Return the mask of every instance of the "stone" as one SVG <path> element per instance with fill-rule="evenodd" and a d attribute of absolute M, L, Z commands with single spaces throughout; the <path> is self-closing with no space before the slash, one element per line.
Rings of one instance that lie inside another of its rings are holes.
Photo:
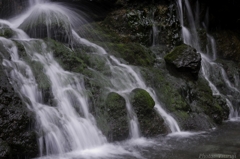
<path fill-rule="evenodd" d="M 185 44 L 183 44 L 181 45 L 176 47 L 169 53 L 165 55 L 164 59 L 167 64 L 173 66 L 177 71 L 189 73 L 196 79 L 198 78 L 198 74 L 201 67 L 201 56 L 200 54 L 196 52 L 196 50 L 190 46 Z"/>
<path fill-rule="evenodd" d="M 153 99 L 147 91 L 143 89 L 137 88 L 133 90 L 130 95 L 131 100 L 130 101 L 135 112 L 137 116 L 141 133 L 144 137 L 153 137 L 153 136 L 161 134 L 166 133 L 166 127 L 165 127 L 163 119 L 157 113 L 154 109 L 155 103 Z"/>

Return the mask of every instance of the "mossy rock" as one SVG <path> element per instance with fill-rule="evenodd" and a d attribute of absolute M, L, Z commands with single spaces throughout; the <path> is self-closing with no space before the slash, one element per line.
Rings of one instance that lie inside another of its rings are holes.
<path fill-rule="evenodd" d="M 203 113 L 209 116 L 215 123 L 220 124 L 225 120 L 228 118 L 229 110 L 225 100 L 220 96 L 213 96 L 212 91 L 208 84 L 208 83 L 205 79 L 201 77 L 196 84 L 191 84 L 190 86 L 192 91 L 191 98 L 191 106 L 192 110 L 199 113 Z"/>
<path fill-rule="evenodd" d="M 131 102 L 137 114 L 143 114 L 141 115 L 147 114 L 152 111 L 155 105 L 155 103 L 153 99 L 150 95 L 146 90 L 137 88 L 138 89 L 134 89 L 131 93 Z"/>
<path fill-rule="evenodd" d="M 126 102 L 124 98 L 118 94 L 114 92 L 112 92 L 108 94 L 108 95 L 105 102 L 106 107 L 105 107 L 108 114 L 108 118 L 107 120 L 110 130 L 109 134 L 108 135 L 108 139 L 110 139 L 110 141 L 119 141 L 127 139 L 129 136 L 128 117 L 126 107 Z"/>
<path fill-rule="evenodd" d="M 167 68 L 153 68 L 147 67 L 149 68 L 143 68 L 141 69 L 141 73 L 145 80 L 147 85 L 148 85 L 154 89 L 160 101 L 165 104 L 166 109 L 170 112 L 180 111 L 184 111 L 188 112 L 191 111 L 190 105 L 188 103 L 186 99 L 186 97 L 182 91 L 182 89 L 185 89 L 185 83 L 183 79 L 181 78 L 176 78 L 175 76 L 171 76 L 166 69 Z M 166 66 L 165 65 L 164 62 L 162 65 Z M 188 92 L 187 87 L 186 90 Z"/>
<path fill-rule="evenodd" d="M 0 36 L 7 38 L 9 38 L 13 37 L 15 33 L 14 32 L 11 28 L 7 27 L 2 27 L 4 28 L 0 28 Z"/>
<path fill-rule="evenodd" d="M 130 101 L 135 112 L 137 116 L 139 122 L 140 130 L 143 136 L 150 137 L 160 134 L 168 132 L 167 131 L 166 127 L 165 127 L 163 119 L 160 117 L 154 109 L 155 103 L 153 99 L 147 91 L 139 88 L 137 88 L 133 90 L 130 95 Z"/>
<path fill-rule="evenodd" d="M 201 55 L 198 53 L 197 53 L 195 49 L 188 45 L 184 44 L 181 45 L 176 47 L 170 52 L 164 56 L 164 59 L 168 65 L 172 66 L 178 71 L 183 72 L 186 74 L 190 73 L 193 77 L 195 79 L 196 79 L 198 78 L 198 74 L 201 67 Z"/>
<path fill-rule="evenodd" d="M 209 129 L 212 125 L 216 124 L 220 124 L 227 119 L 229 112 L 228 108 L 225 101 L 221 99 L 221 100 L 213 96 L 212 91 L 208 83 L 205 79 L 201 73 L 197 81 L 190 80 L 187 78 L 180 78 L 170 74 L 168 72 L 165 68 L 165 63 L 163 62 L 159 68 L 142 68 L 141 71 L 142 74 L 145 79 L 147 85 L 151 86 L 155 91 L 159 99 L 163 104 L 166 110 L 170 112 L 174 117 L 180 125 L 181 129 L 186 130 L 204 130 Z M 191 120 L 197 121 L 201 119 L 202 117 L 202 122 L 197 122 L 194 124 Z"/>
<path fill-rule="evenodd" d="M 66 70 L 74 72 L 83 72 L 84 69 L 87 68 L 87 65 L 84 60 L 87 60 L 87 54 L 85 58 L 84 56 L 86 51 L 90 51 L 90 48 L 85 47 L 80 50 L 82 51 L 78 51 L 81 49 L 79 49 L 75 51 L 72 50 L 67 46 L 57 41 L 47 38 L 49 39 L 45 39 L 46 42 L 51 50 L 53 50 L 53 54 L 54 56 L 62 67 Z"/>

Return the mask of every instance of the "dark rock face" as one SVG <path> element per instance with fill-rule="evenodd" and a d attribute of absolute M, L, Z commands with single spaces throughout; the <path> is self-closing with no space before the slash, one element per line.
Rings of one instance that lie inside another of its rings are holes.
<path fill-rule="evenodd" d="M 110 30 L 114 31 L 122 37 L 124 42 L 136 42 L 142 44 L 146 46 L 150 46 L 154 43 L 158 44 L 165 45 L 170 49 L 179 44 L 180 42 L 180 36 L 179 32 L 180 30 L 180 26 L 177 17 L 173 14 L 176 13 L 176 8 L 174 4 L 170 5 L 170 4 L 166 5 L 165 3 L 146 3 L 137 1 L 139 2 L 135 4 L 125 4 L 127 2 L 122 2 L 124 3 L 123 7 L 115 10 L 108 14 L 104 20 L 102 24 L 104 26 Z M 161 37 L 154 42 L 154 36 Z M 154 29 L 162 31 L 154 32 Z"/>
<path fill-rule="evenodd" d="M 236 62 L 240 62 L 240 32 L 235 32 L 230 30 L 226 31 L 222 31 L 216 31 L 214 34 L 215 40 L 216 38 L 216 43 L 218 56 L 224 59 L 232 60 Z"/>
<path fill-rule="evenodd" d="M 166 133 L 166 127 L 164 126 L 164 122 L 162 118 L 154 111 L 155 102 L 154 101 L 147 91 L 137 88 L 132 91 L 130 97 L 131 95 L 131 101 L 130 101 L 136 114 L 138 118 L 140 129 L 141 132 L 143 136 L 148 137 L 152 137 L 152 136 L 164 133 Z"/>
<path fill-rule="evenodd" d="M 6 76 L 1 66 L 0 69 L 0 75 L 1 73 L 0 80 L 0 159 L 13 159 L 17 158 L 21 159 L 26 157 L 29 158 L 35 157 L 38 153 L 37 140 L 35 132 L 31 128 L 34 116 L 26 107 L 22 102 L 19 96 L 15 93 Z"/>
<path fill-rule="evenodd" d="M 128 117 L 126 107 L 126 102 L 124 98 L 118 94 L 113 92 L 112 92 L 108 94 L 106 101 L 106 107 L 108 115 L 107 121 L 110 129 L 108 136 L 108 139 L 111 141 L 119 141 L 127 139 L 129 134 L 128 119 Z"/>
<path fill-rule="evenodd" d="M 200 70 L 201 64 L 201 55 L 198 53 L 197 53 L 195 49 L 187 45 L 183 44 L 175 48 L 174 49 L 174 50 L 166 55 L 164 58 L 167 64 L 169 64 L 173 66 L 178 70 L 182 72 L 191 73 L 195 79 L 197 79 L 199 70 Z"/>
<path fill-rule="evenodd" d="M 24 10 L 24 8 L 28 6 L 28 0 L 1 0 L 0 3 L 0 17 L 3 18 L 7 18 L 11 17 L 20 13 Z"/>

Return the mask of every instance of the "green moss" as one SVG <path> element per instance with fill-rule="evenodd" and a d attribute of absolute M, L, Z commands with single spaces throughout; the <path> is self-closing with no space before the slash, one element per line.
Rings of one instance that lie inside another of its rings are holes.
<path fill-rule="evenodd" d="M 72 50 L 63 44 L 54 40 L 50 39 L 45 39 L 51 50 L 53 50 L 53 52 L 54 56 L 64 69 L 69 71 L 78 72 L 83 72 L 83 71 L 87 66 L 87 64 L 83 61 L 87 59 L 83 55 L 86 51 L 90 51 L 91 49 L 86 47 L 82 48 L 81 53 L 79 48 L 75 51 Z"/>
<path fill-rule="evenodd" d="M 1 28 L 0 32 L 0 36 L 7 38 L 11 38 L 14 34 L 14 31 L 12 29 L 5 27 L 7 28 Z"/>
<path fill-rule="evenodd" d="M 124 114 L 120 114 L 123 113 L 125 112 L 118 112 L 119 110 L 127 108 L 125 107 L 126 103 L 124 98 L 118 94 L 114 92 L 112 92 L 108 94 L 106 101 L 106 107 L 108 112 L 109 110 L 110 115 L 111 114 L 120 116 Z"/>
<path fill-rule="evenodd" d="M 150 49 L 140 44 L 136 43 L 130 43 L 126 44 L 122 43 L 105 43 L 105 48 L 109 54 L 113 54 L 115 56 L 123 59 L 132 65 L 143 66 L 153 66 L 154 64 L 155 59 L 155 55 L 152 53 Z"/>
<path fill-rule="evenodd" d="M 187 102 L 184 96 L 181 95 L 181 90 L 183 87 L 183 83 L 181 79 L 177 79 L 174 77 L 170 76 L 165 68 L 161 69 L 157 68 L 151 68 L 147 67 L 149 68 L 143 68 L 142 67 L 141 72 L 146 81 L 148 85 L 155 89 L 156 93 L 159 98 L 164 104 L 169 111 L 172 112 L 180 110 L 188 112 L 189 111 L 191 111 L 190 105 Z"/>
<path fill-rule="evenodd" d="M 139 124 L 140 129 L 143 136 L 150 137 L 154 136 L 155 135 L 161 134 L 166 132 L 166 127 L 165 127 L 163 119 L 159 116 L 155 110 L 153 109 L 155 105 L 155 101 L 153 99 L 147 91 L 139 88 L 137 88 L 133 90 L 130 95 L 130 102 L 138 118 Z"/>
<path fill-rule="evenodd" d="M 153 99 L 147 91 L 142 89 L 136 88 L 138 89 L 134 89 L 131 93 L 131 102 L 136 111 L 138 111 L 142 113 L 143 114 L 145 114 L 152 110 L 155 105 L 155 103 Z"/>
<path fill-rule="evenodd" d="M 170 62 L 171 62 L 179 58 L 180 55 L 181 57 L 182 52 L 188 48 L 188 46 L 184 44 L 181 45 L 176 47 L 169 53 L 165 55 L 167 56 L 164 57 L 165 61 Z"/>
<path fill-rule="evenodd" d="M 114 32 L 113 31 L 108 29 L 100 23 L 92 23 L 90 24 L 82 25 L 77 31 L 80 36 L 87 39 L 91 41 L 98 42 L 104 41 L 105 42 L 110 42 L 119 43 L 125 41 L 123 37 L 122 37 L 118 34 Z"/>

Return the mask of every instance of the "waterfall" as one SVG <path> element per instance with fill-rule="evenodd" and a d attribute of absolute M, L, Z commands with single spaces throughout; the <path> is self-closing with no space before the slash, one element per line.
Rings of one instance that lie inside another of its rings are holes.
<path fill-rule="evenodd" d="M 100 146 L 107 142 L 106 138 L 102 135 L 101 131 L 97 128 L 95 119 L 89 111 L 88 98 L 84 85 L 83 76 L 79 74 L 73 73 L 63 70 L 59 64 L 53 58 L 52 52 L 44 42 L 43 40 L 29 38 L 22 30 L 14 28 L 19 22 L 23 22 L 30 15 L 27 11 L 28 16 L 24 13 L 22 18 L 16 20 L 9 23 L 4 22 L 5 25 L 15 31 L 15 35 L 13 40 L 0 37 L 0 42 L 8 54 L 3 54 L 3 66 L 9 71 L 6 71 L 14 87 L 20 94 L 30 110 L 34 111 L 36 115 L 36 127 L 39 137 L 40 156 L 65 153 L 77 149 L 82 150 L 95 147 Z M 44 93 L 42 89 L 39 89 L 39 84 L 36 78 L 39 74 L 43 76 L 42 82 L 49 87 L 51 102 L 44 101 Z M 19 54 L 16 43 L 23 46 L 26 53 L 24 54 Z M 33 72 L 31 64 L 34 64 L 40 68 L 39 72 Z M 36 5 L 45 1 L 34 1 Z M 31 7 L 29 11 L 33 11 Z"/>
<path fill-rule="evenodd" d="M 197 0 L 196 7 L 196 11 L 194 14 L 191 8 L 190 4 L 188 0 L 177 0 L 178 12 L 180 21 L 182 28 L 182 36 L 184 43 L 189 45 L 193 47 L 201 54 L 202 60 L 201 71 L 204 77 L 208 82 L 211 89 L 213 93 L 213 95 L 219 95 L 223 97 L 225 99 L 228 106 L 230 110 L 229 118 L 230 120 L 234 120 L 237 118 L 239 118 L 238 114 L 238 108 L 235 108 L 232 103 L 232 99 L 235 97 L 231 94 L 238 96 L 240 95 L 240 91 L 237 87 L 239 82 L 235 82 L 235 85 L 232 84 L 228 78 L 226 73 L 222 66 L 214 61 L 217 59 L 217 55 L 215 39 L 211 35 L 207 33 L 207 41 L 208 43 L 206 47 L 206 52 L 203 51 L 202 52 L 198 34 L 199 25 L 198 27 L 199 21 L 198 23 L 199 19 L 195 17 L 199 17 L 199 9 L 198 2 Z M 215 81 L 212 76 L 213 76 L 214 72 L 218 72 L 222 76 L 218 77 L 213 77 L 215 78 L 221 78 L 217 80 L 221 80 L 224 84 L 226 90 L 228 90 L 228 93 L 222 93 L 216 85 L 216 79 Z M 207 30 L 206 25 L 207 24 L 203 24 L 206 30 Z"/>
<path fill-rule="evenodd" d="M 76 74 L 69 72 L 63 70 L 53 58 L 52 53 L 48 51 L 45 43 L 41 40 L 34 40 L 30 39 L 28 40 L 16 39 L 16 41 L 22 44 L 26 51 L 27 57 L 25 57 L 42 66 L 42 70 L 50 84 L 51 90 L 55 102 L 52 106 L 43 101 L 43 92 L 39 89 L 33 72 L 28 63 L 24 61 L 22 55 L 19 55 L 16 45 L 12 40 L 8 40 L 2 37 L 0 40 L 2 44 L 10 54 L 11 57 L 9 61 L 8 56 L 4 56 L 3 64 L 9 71 L 8 73 L 11 78 L 11 81 L 17 91 L 18 90 L 25 100 L 27 98 L 27 104 L 29 108 L 36 113 L 36 117 L 37 123 L 36 128 L 40 136 L 39 143 L 40 151 L 41 155 L 58 154 L 70 151 L 76 149 L 84 149 L 99 146 L 106 142 L 106 139 L 97 128 L 94 117 L 89 112 L 87 98 L 81 75 Z M 35 46 L 40 46 L 40 49 L 35 49 Z"/>
<path fill-rule="evenodd" d="M 115 57 L 109 54 L 101 47 L 80 37 L 71 27 L 78 21 L 84 24 L 84 20 L 71 10 L 59 4 L 51 3 L 46 0 L 29 0 L 30 7 L 27 11 L 20 15 L 7 21 L 0 21 L 1 25 L 5 25 L 14 31 L 14 35 L 12 39 L 7 39 L 0 36 L 0 42 L 4 49 L 2 53 L 3 59 L 3 64 L 14 88 L 20 95 L 30 110 L 34 112 L 36 116 L 36 123 L 35 128 L 39 137 L 39 148 L 40 156 L 59 155 L 74 151 L 90 149 L 106 144 L 107 140 L 97 126 L 96 121 L 89 109 L 87 90 L 84 85 L 84 76 L 80 74 L 67 71 L 62 68 L 53 57 L 53 52 L 43 40 L 39 39 L 30 38 L 24 31 L 18 28 L 24 27 L 28 32 L 35 27 L 34 24 L 40 20 L 39 15 L 42 19 L 43 24 L 47 26 L 47 33 L 46 37 L 52 37 L 51 30 L 52 24 L 63 25 L 68 32 L 63 32 L 68 38 L 72 36 L 76 42 L 95 48 L 97 54 L 105 58 L 106 64 L 110 68 L 113 78 L 109 79 L 112 85 L 107 88 L 109 92 L 113 91 L 121 95 L 125 100 L 129 116 L 130 136 L 133 140 L 141 137 L 141 131 L 139 127 L 138 119 L 130 102 L 130 92 L 136 88 L 142 88 L 148 92 L 155 102 L 155 110 L 164 120 L 167 127 L 173 132 L 180 132 L 180 129 L 175 119 L 166 112 L 162 107 L 158 98 L 153 89 L 147 86 L 136 68 L 122 63 Z M 23 47 L 24 52 L 20 52 L 18 48 L 19 46 Z M 62 22 L 58 17 L 65 19 Z M 33 35 L 38 34 L 34 31 Z M 53 16 L 50 18 L 47 16 Z"/>

